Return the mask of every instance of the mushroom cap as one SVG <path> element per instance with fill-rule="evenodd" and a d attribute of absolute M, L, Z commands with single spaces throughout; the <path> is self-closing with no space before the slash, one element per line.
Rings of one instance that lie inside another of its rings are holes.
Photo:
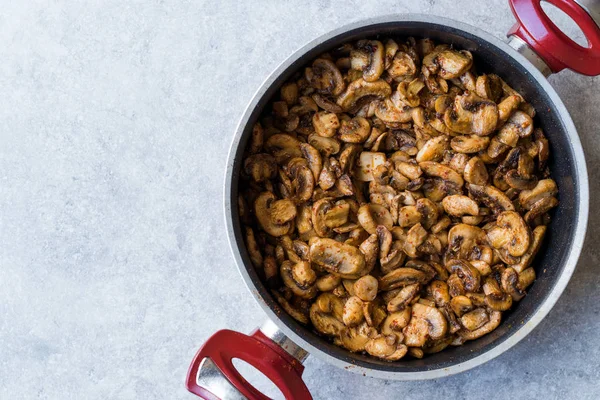
<path fill-rule="evenodd" d="M 325 269 L 330 273 L 343 277 L 351 277 L 360 273 L 365 268 L 365 257 L 357 247 L 342 243 L 332 239 L 324 238 L 314 238 L 310 243 L 310 261 Z"/>

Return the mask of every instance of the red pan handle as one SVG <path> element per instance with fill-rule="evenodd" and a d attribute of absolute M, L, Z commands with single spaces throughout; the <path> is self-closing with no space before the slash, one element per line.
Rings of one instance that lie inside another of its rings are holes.
<path fill-rule="evenodd" d="M 600 28 L 589 14 L 573 0 L 544 0 L 559 8 L 572 18 L 582 30 L 589 43 L 588 47 L 583 47 L 572 40 L 559 29 L 550 19 L 541 7 L 541 0 L 509 0 L 510 6 L 517 21 L 507 35 L 516 35 L 524 41 L 543 59 L 553 72 L 558 72 L 566 68 L 582 74 L 592 76 L 600 74 Z"/>
<path fill-rule="evenodd" d="M 286 399 L 301 400 L 313 400 L 301 377 L 304 368 L 300 362 L 289 354 L 277 344 L 257 329 L 250 336 L 230 330 L 220 330 L 210 337 L 199 350 L 192 361 L 188 373 L 186 383 L 187 389 L 191 392 L 206 400 L 220 400 L 218 396 L 207 388 L 199 385 L 197 380 L 199 370 L 204 359 L 209 358 L 218 368 L 224 377 L 245 397 L 252 400 L 269 400 L 269 398 L 260 392 L 244 379 L 232 363 L 232 358 L 237 358 L 247 362 L 268 377 L 281 391 Z"/>

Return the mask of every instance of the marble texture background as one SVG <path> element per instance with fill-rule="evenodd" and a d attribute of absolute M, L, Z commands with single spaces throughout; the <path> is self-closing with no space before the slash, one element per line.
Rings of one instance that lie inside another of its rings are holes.
<path fill-rule="evenodd" d="M 234 265 L 223 228 L 222 193 L 226 155 L 236 122 L 259 84 L 276 65 L 302 44 L 341 24 L 372 16 L 404 12 L 432 13 L 464 21 L 502 37 L 513 22 L 506 0 L 355 1 L 351 0 L 288 1 L 132 0 L 46 1 L 3 1 L 0 16 L 0 295 L 0 399 L 191 399 L 183 384 L 189 361 L 200 344 L 213 332 L 223 327 L 249 332 L 265 318 L 246 289 Z M 549 78 L 573 116 L 584 145 L 590 176 L 592 199 L 588 237 L 577 271 L 557 306 L 534 332 L 510 351 L 481 367 L 453 377 L 423 382 L 395 382 L 364 378 L 333 367 L 311 357 L 306 364 L 305 378 L 316 399 L 364 399 L 377 398 L 596 399 L 600 397 L 600 311 L 599 236 L 600 144 L 598 129 L 600 80 L 565 72 Z"/>

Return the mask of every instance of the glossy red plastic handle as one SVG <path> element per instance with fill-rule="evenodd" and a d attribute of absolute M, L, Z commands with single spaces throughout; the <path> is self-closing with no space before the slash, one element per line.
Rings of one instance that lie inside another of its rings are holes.
<path fill-rule="evenodd" d="M 190 366 L 187 377 L 186 384 L 188 390 L 206 400 L 218 400 L 218 397 L 207 389 L 198 385 L 197 381 L 198 371 L 203 360 L 208 357 L 212 360 L 231 384 L 248 399 L 255 400 L 270 400 L 265 395 L 261 393 L 242 377 L 233 364 L 232 359 L 237 358 L 247 362 L 267 376 L 281 391 L 286 399 L 301 400 L 312 400 L 311 396 L 301 377 L 304 368 L 301 363 L 257 329 L 251 336 L 229 330 L 220 330 L 208 339 L 196 354 Z"/>
<path fill-rule="evenodd" d="M 509 0 L 513 12 L 518 22 L 512 27 L 508 34 L 517 36 L 527 43 L 546 63 L 553 72 L 558 72 L 566 68 L 585 75 L 600 75 L 600 28 L 586 11 L 573 0 L 545 0 L 563 11 L 573 19 L 584 33 L 589 43 L 589 47 L 583 47 L 572 40 L 559 29 L 550 19 L 541 7 L 541 0 Z"/>

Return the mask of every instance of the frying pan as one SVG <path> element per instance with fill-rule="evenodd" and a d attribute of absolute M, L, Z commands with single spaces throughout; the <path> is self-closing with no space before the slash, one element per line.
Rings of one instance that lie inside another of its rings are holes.
<path fill-rule="evenodd" d="M 268 399 L 241 377 L 231 360 L 237 358 L 248 362 L 271 379 L 287 399 L 312 399 L 302 379 L 303 362 L 309 353 L 331 364 L 362 375 L 395 380 L 416 380 L 436 378 L 462 372 L 492 359 L 512 347 L 534 329 L 553 307 L 566 286 L 576 266 L 585 235 L 589 207 L 588 178 L 583 151 L 574 125 L 564 105 L 546 79 L 548 75 L 568 68 L 586 75 L 600 75 L 600 0 L 547 0 L 569 15 L 581 28 L 590 44 L 584 48 L 571 40 L 552 23 L 540 6 L 540 0 L 508 0 L 517 21 L 508 34 L 509 42 L 505 43 L 482 31 L 466 24 L 435 16 L 406 14 L 374 18 L 350 24 L 319 37 L 297 51 L 281 64 L 264 82 L 245 111 L 235 134 L 228 159 L 225 186 L 225 219 L 231 248 L 239 270 L 251 293 L 269 317 L 269 321 L 250 335 L 227 330 L 218 331 L 205 342 L 192 361 L 186 383 L 188 390 L 205 399 Z M 537 111 L 536 124 L 543 129 L 550 142 L 553 156 L 549 166 L 560 190 L 560 205 L 555 211 L 542 248 L 535 261 L 537 279 L 525 298 L 512 310 L 506 313 L 500 326 L 486 336 L 420 359 L 402 360 L 391 363 L 365 355 L 352 353 L 327 341 L 299 323 L 283 311 L 260 280 L 250 261 L 244 242 L 237 209 L 238 183 L 244 149 L 263 108 L 286 80 L 315 57 L 345 42 L 380 35 L 426 37 L 473 52 L 478 71 L 497 74 L 527 99 Z"/>

